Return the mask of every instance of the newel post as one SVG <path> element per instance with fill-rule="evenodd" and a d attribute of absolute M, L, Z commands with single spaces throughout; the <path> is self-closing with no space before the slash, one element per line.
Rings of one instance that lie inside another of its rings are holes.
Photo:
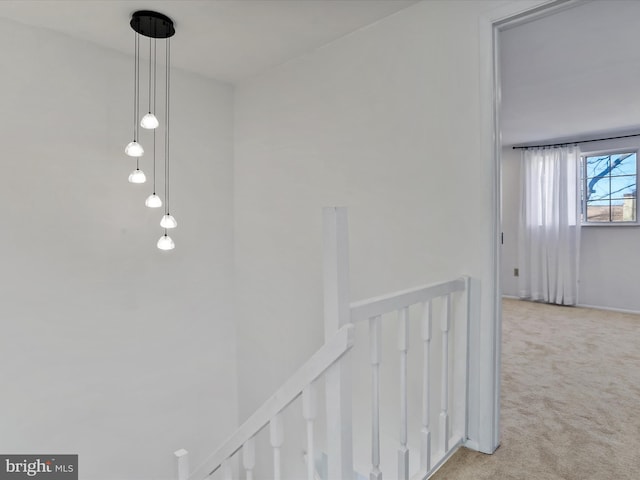
<path fill-rule="evenodd" d="M 187 480 L 189 476 L 189 468 L 188 455 L 188 451 L 184 449 L 180 449 L 174 452 L 175 457 L 176 455 L 178 466 L 178 480 Z"/>
<path fill-rule="evenodd" d="M 347 209 L 343 207 L 328 207 L 323 209 L 323 235 L 324 309 L 325 339 L 331 338 L 336 331 L 350 322 L 349 276 L 348 236 Z M 329 479 L 351 480 L 353 476 L 352 441 L 352 391 L 350 353 L 348 352 L 325 373 L 326 391 L 328 474 Z"/>

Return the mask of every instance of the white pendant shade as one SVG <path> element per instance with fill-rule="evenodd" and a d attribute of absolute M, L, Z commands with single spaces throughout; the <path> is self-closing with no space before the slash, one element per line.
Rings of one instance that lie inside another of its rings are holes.
<path fill-rule="evenodd" d="M 160 226 L 167 229 L 171 229 L 177 227 L 177 223 L 175 219 L 172 215 L 168 214 L 167 214 L 162 217 L 160 224 Z"/>
<path fill-rule="evenodd" d="M 136 169 L 129 175 L 128 180 L 130 183 L 137 184 L 141 184 L 146 182 L 146 176 L 143 171 L 139 170 L 141 169 Z"/>
<path fill-rule="evenodd" d="M 145 205 L 150 208 L 158 208 L 162 206 L 162 201 L 158 195 L 154 194 L 150 195 L 145 201 Z"/>
<path fill-rule="evenodd" d="M 150 113 L 147 113 L 142 119 L 140 123 L 141 127 L 145 128 L 146 129 L 154 129 L 158 127 L 159 126 L 159 122 L 157 118 L 154 114 Z"/>
<path fill-rule="evenodd" d="M 139 143 L 134 140 L 127 145 L 125 149 L 125 153 L 129 156 L 134 157 L 140 157 L 144 154 L 144 150 L 143 148 Z"/>
<path fill-rule="evenodd" d="M 159 239 L 157 243 L 157 247 L 161 250 L 171 250 L 175 248 L 175 244 L 173 240 L 169 236 L 165 234 Z"/>

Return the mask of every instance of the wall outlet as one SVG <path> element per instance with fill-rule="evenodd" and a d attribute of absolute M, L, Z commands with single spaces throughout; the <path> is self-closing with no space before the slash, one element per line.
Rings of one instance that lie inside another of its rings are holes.
<path fill-rule="evenodd" d="M 513 272 L 514 276 L 515 277 L 519 277 L 519 270 L 518 268 L 514 268 Z"/>

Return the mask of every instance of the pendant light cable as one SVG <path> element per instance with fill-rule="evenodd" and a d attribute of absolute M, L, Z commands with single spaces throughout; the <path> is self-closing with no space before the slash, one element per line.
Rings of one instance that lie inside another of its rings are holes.
<path fill-rule="evenodd" d="M 134 80 L 133 84 L 134 88 L 133 103 L 133 140 L 137 141 L 136 135 L 137 131 L 136 127 L 137 123 L 137 114 L 136 110 L 137 98 L 137 54 L 136 56 L 137 49 L 138 33 L 134 31 Z"/>
<path fill-rule="evenodd" d="M 148 92 L 148 113 L 151 113 L 151 109 L 152 87 L 152 39 L 153 38 L 149 37 L 149 70 L 148 81 L 149 85 Z"/>
<path fill-rule="evenodd" d="M 153 108 L 154 114 L 156 111 L 156 103 L 157 81 L 157 39 L 154 38 L 153 41 L 153 94 Z"/>
<path fill-rule="evenodd" d="M 169 204 L 169 180 L 170 170 L 169 166 L 170 160 L 169 144 L 170 116 L 170 38 L 168 38 L 166 42 L 166 79 L 165 102 L 165 120 L 166 124 L 165 131 L 165 198 L 166 214 L 170 215 Z"/>
<path fill-rule="evenodd" d="M 135 125 L 134 140 L 137 141 L 139 137 L 139 126 L 137 120 L 139 116 L 139 103 L 140 75 L 139 71 L 140 69 L 139 34 L 136 33 L 135 57 L 136 67 L 136 73 L 135 86 L 136 90 L 135 95 Z"/>
<path fill-rule="evenodd" d="M 155 38 L 153 40 L 153 108 L 154 114 L 156 111 L 156 93 L 157 81 L 156 83 L 157 75 L 157 42 Z M 153 129 L 153 195 L 156 195 L 156 129 Z M 150 73 L 151 76 L 151 70 Z"/>
<path fill-rule="evenodd" d="M 153 195 L 156 195 L 156 131 L 154 128 L 153 133 Z"/>

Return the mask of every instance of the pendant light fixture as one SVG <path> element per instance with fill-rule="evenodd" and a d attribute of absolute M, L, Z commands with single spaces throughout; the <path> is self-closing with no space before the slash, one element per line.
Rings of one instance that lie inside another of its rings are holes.
<path fill-rule="evenodd" d="M 159 239 L 157 243 L 157 247 L 161 250 L 171 250 L 175 248 L 175 244 L 173 240 L 166 233 Z"/>
<path fill-rule="evenodd" d="M 153 109 L 155 112 L 155 89 L 156 85 L 155 80 L 155 47 L 154 49 L 153 62 L 154 70 L 152 76 L 152 45 L 156 47 L 155 39 L 149 38 L 149 72 L 148 79 L 149 77 L 148 112 L 141 120 L 140 125 L 141 126 L 146 129 L 156 129 L 159 125 L 159 121 L 152 111 L 152 77 L 153 79 Z"/>
<path fill-rule="evenodd" d="M 142 171 L 138 168 L 137 168 L 129 175 L 128 180 L 129 182 L 135 184 L 141 184 L 146 182 L 146 176 L 143 171 Z"/>
<path fill-rule="evenodd" d="M 156 129 L 159 124 L 158 120 L 151 112 L 151 99 L 152 83 L 151 79 L 153 78 L 153 111 L 156 111 L 157 71 L 157 46 L 156 39 L 150 38 L 149 73 L 149 113 L 141 120 L 141 126 L 145 127 L 145 125 L 150 126 L 154 124 L 153 129 L 153 193 L 146 198 L 145 205 L 150 208 L 158 208 L 162 206 L 162 201 L 156 193 Z M 153 58 L 151 53 L 152 41 L 153 43 Z M 153 71 L 152 68 L 152 57 L 153 59 Z"/>
<path fill-rule="evenodd" d="M 166 54 L 166 63 L 167 67 L 166 72 L 166 88 L 165 92 L 166 96 L 165 109 L 166 120 L 165 135 L 165 213 L 160 222 L 160 226 L 165 229 L 164 237 L 160 239 L 159 243 L 165 238 L 167 238 L 167 229 L 172 229 L 177 227 L 177 223 L 175 219 L 170 213 L 169 209 L 170 201 L 169 178 L 170 180 L 170 144 L 169 142 L 170 116 L 170 39 L 167 39 Z"/>
<path fill-rule="evenodd" d="M 167 229 L 175 228 L 178 224 L 169 211 L 169 163 L 170 159 L 169 138 L 170 92 L 170 39 L 175 33 L 174 23 L 169 17 L 157 12 L 144 10 L 134 12 L 131 18 L 130 25 L 135 32 L 134 73 L 134 140 L 128 144 L 125 150 L 127 155 L 137 157 L 136 170 L 130 174 L 129 179 L 130 183 L 142 183 L 146 182 L 146 177 L 139 167 L 139 157 L 144 154 L 144 150 L 138 141 L 139 127 L 149 130 L 153 130 L 153 193 L 146 198 L 145 205 L 150 208 L 160 208 L 164 203 L 156 193 L 156 129 L 161 125 L 156 115 L 157 57 L 157 39 L 164 39 L 166 60 L 165 85 L 164 149 L 165 185 L 165 212 L 159 224 L 164 228 L 164 233 L 157 242 L 157 247 L 162 250 L 171 250 L 175 248 L 175 243 L 167 234 Z M 149 38 L 148 112 L 140 119 L 139 105 L 140 101 L 140 42 L 140 35 L 144 36 Z"/>
<path fill-rule="evenodd" d="M 138 124 L 139 92 L 139 36 L 137 33 L 134 38 L 134 104 L 133 113 L 134 117 L 133 128 L 133 141 L 128 144 L 125 148 L 125 153 L 129 156 L 138 158 L 144 154 L 144 148 L 137 142 L 139 133 Z"/>
<path fill-rule="evenodd" d="M 153 193 L 147 197 L 145 201 L 145 205 L 150 208 L 158 208 L 162 206 L 162 201 L 156 193 L 156 151 L 155 147 L 156 143 L 156 135 L 154 129 L 153 136 Z"/>

